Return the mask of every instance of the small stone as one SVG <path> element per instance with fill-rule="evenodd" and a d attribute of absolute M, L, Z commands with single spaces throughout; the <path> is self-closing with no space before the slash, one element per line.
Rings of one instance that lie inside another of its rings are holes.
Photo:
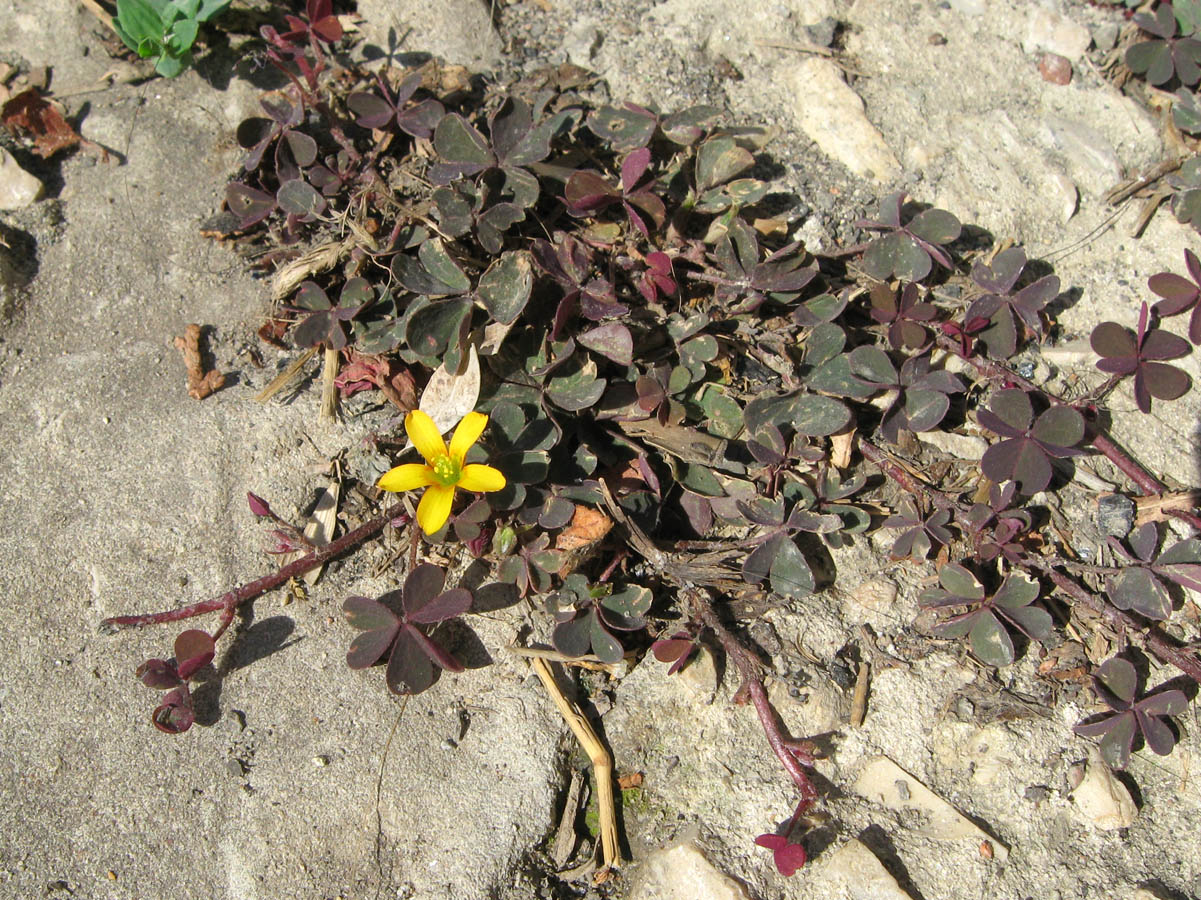
<path fill-rule="evenodd" d="M 804 27 L 804 31 L 809 41 L 814 44 L 821 47 L 829 47 L 833 42 L 838 22 L 832 17 L 826 16 L 816 23 Z"/>
<path fill-rule="evenodd" d="M 40 198 L 44 190 L 44 185 L 38 178 L 22 169 L 15 159 L 6 149 L 0 148 L 0 210 L 16 210 L 28 207 Z"/>
<path fill-rule="evenodd" d="M 782 76 L 794 100 L 794 114 L 801 129 L 824 153 L 844 165 L 856 175 L 882 183 L 894 183 L 902 174 L 901 165 L 879 131 L 866 116 L 864 103 L 857 93 L 845 82 L 838 67 L 830 60 L 813 57 L 791 66 Z"/>
<path fill-rule="evenodd" d="M 1090 45 L 1093 38 L 1085 27 L 1066 17 L 1040 8 L 1035 8 L 1028 16 L 1026 33 L 1022 43 L 1024 51 L 1030 54 L 1042 49 L 1065 57 L 1070 61 L 1080 60 Z"/>
<path fill-rule="evenodd" d="M 934 431 L 917 433 L 917 437 L 921 442 L 932 446 L 957 459 L 972 461 L 979 461 L 989 446 L 988 442 L 981 437 L 972 435 L 961 435 L 954 433 L 935 430 Z"/>
<path fill-rule="evenodd" d="M 1119 26 L 1115 23 L 1107 23 L 1094 27 L 1092 34 L 1093 43 L 1100 52 L 1108 52 L 1116 45 L 1119 35 Z"/>
<path fill-rule="evenodd" d="M 942 34 L 938 32 L 935 32 L 928 35 L 927 40 L 930 45 L 935 46 L 944 46 L 947 42 L 947 38 Z"/>
<path fill-rule="evenodd" d="M 749 900 L 749 896 L 743 886 L 714 867 L 700 850 L 690 840 L 650 853 L 633 877 L 633 886 L 627 896 L 631 900 Z"/>
<path fill-rule="evenodd" d="M 1032 803 L 1037 807 L 1050 798 L 1051 792 L 1049 787 L 1042 785 L 1031 785 L 1024 789 L 1023 798 Z"/>
<path fill-rule="evenodd" d="M 1136 505 L 1132 499 L 1123 494 L 1109 493 L 1100 496 L 1097 501 L 1098 505 L 1096 519 L 1098 527 L 1102 534 L 1118 537 L 1125 537 L 1133 527 L 1136 513 Z"/>
<path fill-rule="evenodd" d="M 1082 780 L 1072 792 L 1071 797 L 1080 812 L 1102 830 L 1114 830 L 1131 826 L 1139 813 L 1127 788 L 1113 773 L 1096 752 L 1090 755 Z"/>
<path fill-rule="evenodd" d="M 973 837 L 976 841 L 987 840 L 993 844 L 995 859 L 1003 865 L 1008 857 L 1008 848 L 997 841 L 944 800 L 886 756 L 877 756 L 868 762 L 854 784 L 854 791 L 867 799 L 895 812 L 916 812 L 922 816 L 924 824 L 917 828 L 917 833 L 939 841 L 951 841 Z"/>
<path fill-rule="evenodd" d="M 1070 83 L 1072 76 L 1072 64 L 1066 57 L 1053 53 L 1043 53 L 1039 59 L 1038 68 L 1041 75 L 1044 80 L 1054 84 L 1063 85 Z"/>
<path fill-rule="evenodd" d="M 324 755 L 320 755 L 313 757 L 312 761 L 315 766 L 320 767 L 326 767 L 329 765 L 330 761 L 329 757 Z"/>
<path fill-rule="evenodd" d="M 861 584 L 851 593 L 851 599 L 863 608 L 876 612 L 887 613 L 892 611 L 897 598 L 897 586 L 892 582 L 884 578 L 875 578 Z"/>
<path fill-rule="evenodd" d="M 673 677 L 678 679 L 681 684 L 705 703 L 711 703 L 717 689 L 718 681 L 716 664 L 712 652 L 702 644 L 692 659 Z"/>
<path fill-rule="evenodd" d="M 563 49 L 569 61 L 574 64 L 583 67 L 589 66 L 600 46 L 602 39 L 599 27 L 595 20 L 587 17 L 578 20 L 565 37 L 563 43 Z"/>
<path fill-rule="evenodd" d="M 844 897 L 853 900 L 912 900 L 911 895 L 905 892 L 872 851 L 859 840 L 851 840 L 831 856 L 825 866 L 814 878 L 830 883 L 821 885 L 818 895 Z"/>
<path fill-rule="evenodd" d="M 975 16 L 983 15 L 986 11 L 987 7 L 985 0 L 949 0 L 949 4 L 951 9 L 964 15 Z"/>

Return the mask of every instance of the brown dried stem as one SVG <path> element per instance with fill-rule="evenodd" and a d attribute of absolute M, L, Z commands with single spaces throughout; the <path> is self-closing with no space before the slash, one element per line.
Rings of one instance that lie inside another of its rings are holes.
<path fill-rule="evenodd" d="M 174 340 L 174 346 L 182 352 L 187 374 L 187 385 L 188 395 L 200 401 L 224 386 L 226 377 L 217 370 L 206 370 L 200 345 L 202 330 L 200 325 L 194 323 L 188 325 L 183 336 L 177 336 Z"/>

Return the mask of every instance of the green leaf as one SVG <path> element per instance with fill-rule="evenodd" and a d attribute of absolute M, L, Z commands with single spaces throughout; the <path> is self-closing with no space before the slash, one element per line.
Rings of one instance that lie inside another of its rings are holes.
<path fill-rule="evenodd" d="M 600 398 L 604 391 L 606 384 L 605 380 L 597 377 L 597 366 L 590 358 L 582 362 L 578 357 L 570 360 L 560 369 L 556 369 L 556 376 L 551 378 L 546 389 L 547 396 L 557 405 L 569 411 L 579 411 L 593 406 Z"/>
<path fill-rule="evenodd" d="M 174 24 L 171 35 L 167 42 L 174 55 L 181 55 L 191 48 L 195 41 L 198 31 L 198 22 L 193 19 L 182 19 Z"/>
<path fill-rule="evenodd" d="M 457 346 L 464 332 L 464 325 L 469 322 L 473 304 L 464 298 L 431 303 L 415 312 L 409 319 L 406 331 L 406 342 L 413 351 L 428 359 L 440 358 L 452 343 Z"/>
<path fill-rule="evenodd" d="M 867 274 L 879 280 L 888 280 L 895 277 L 907 281 L 919 281 L 930 273 L 932 263 L 930 257 L 910 236 L 899 232 L 895 232 L 878 238 L 869 245 L 862 259 L 862 267 Z"/>
<path fill-rule="evenodd" d="M 157 11 L 144 0 L 118 0 L 116 20 L 122 32 L 132 39 L 131 49 L 137 50 L 141 56 L 141 43 L 149 39 L 161 43 L 163 36 L 163 27 L 161 18 Z"/>
<path fill-rule="evenodd" d="M 773 591 L 786 597 L 799 598 L 812 594 L 815 587 L 815 582 L 812 571 L 802 552 L 793 540 L 786 539 L 780 542 L 779 547 L 770 567 L 769 576 Z"/>
<path fill-rule="evenodd" d="M 477 294 L 484 306 L 496 321 L 505 324 L 513 323 L 525 307 L 531 293 L 534 279 L 531 254 L 526 251 L 509 251 L 493 262 L 480 278 L 477 288 Z"/>
<path fill-rule="evenodd" d="M 453 163 L 464 163 L 485 168 L 493 163 L 493 158 L 485 140 L 481 134 L 458 114 L 452 113 L 444 117 L 436 127 L 433 140 L 435 150 L 445 159 Z"/>
<path fill-rule="evenodd" d="M 969 634 L 969 640 L 973 651 L 982 662 L 999 668 L 1011 664 L 1014 660 L 1014 647 L 1007 630 L 991 612 L 985 612 L 978 616 Z"/>
<path fill-rule="evenodd" d="M 231 0 L 203 0 L 195 17 L 200 22 L 206 22 L 213 17 L 222 13 L 229 7 Z"/>
<path fill-rule="evenodd" d="M 1012 573 L 1005 578 L 1001 587 L 994 596 L 993 600 L 998 606 L 1011 610 L 1027 606 L 1037 598 L 1039 593 L 1039 583 L 1021 573 Z"/>
<path fill-rule="evenodd" d="M 276 200 L 281 209 L 288 213 L 299 216 L 315 215 L 323 211 L 326 207 L 326 202 L 322 195 L 302 179 L 297 178 L 284 182 L 277 191 Z"/>
<path fill-rule="evenodd" d="M 1108 593 L 1113 604 L 1120 609 L 1133 611 L 1149 619 L 1157 621 L 1165 621 L 1170 617 L 1172 609 L 1171 599 L 1164 585 L 1147 569 L 1136 566 L 1130 566 L 1123 569 L 1110 583 Z"/>
<path fill-rule="evenodd" d="M 846 336 L 842 328 L 830 322 L 824 322 L 814 326 L 805 342 L 805 361 L 808 365 L 817 367 L 837 356 L 845 346 Z"/>
<path fill-rule="evenodd" d="M 709 497 L 722 497 L 726 494 L 721 483 L 710 469 L 702 465 L 696 464 L 688 464 L 678 481 L 682 486 L 696 494 Z"/>
<path fill-rule="evenodd" d="M 656 120 L 654 116 L 638 110 L 618 109 L 611 106 L 604 106 L 589 115 L 586 122 L 588 128 L 599 137 L 611 142 L 614 149 L 619 150 L 633 149 L 645 146 L 653 136 L 656 126 Z"/>
<path fill-rule="evenodd" d="M 732 137 L 726 136 L 709 139 L 701 144 L 697 152 L 696 163 L 696 187 L 698 193 L 703 193 L 713 187 L 726 183 L 753 165 L 754 159 L 748 151 L 738 145 Z"/>
<path fill-rule="evenodd" d="M 624 651 L 619 641 L 605 629 L 595 611 L 589 612 L 590 635 L 592 648 L 595 655 L 604 662 L 611 664 L 619 663 L 624 656 Z"/>
<path fill-rule="evenodd" d="M 743 412 L 737 401 L 728 396 L 714 385 L 707 385 L 702 392 L 700 403 L 709 421 L 707 428 L 715 436 L 733 439 L 743 430 Z"/>
<path fill-rule="evenodd" d="M 844 397 L 863 400 L 868 398 L 877 392 L 876 388 L 867 385 L 852 375 L 849 359 L 850 354 L 840 354 L 812 371 L 805 379 L 806 386 L 812 390 Z"/>
<path fill-rule="evenodd" d="M 851 373 L 866 382 L 876 385 L 892 386 L 897 383 L 898 373 L 892 361 L 884 351 L 874 346 L 861 346 L 854 349 L 849 355 L 848 361 Z"/>
<path fill-rule="evenodd" d="M 961 231 L 961 224 L 957 218 L 949 212 L 939 209 L 928 209 L 917 215 L 907 226 L 908 230 L 919 238 L 933 244 L 946 244 L 958 238 Z"/>
<path fill-rule="evenodd" d="M 745 425 L 752 433 L 764 430 L 768 425 L 791 426 L 797 434 L 808 436 L 826 436 L 842 430 L 851 421 L 851 413 L 848 407 L 837 399 L 814 394 L 794 393 L 790 394 L 759 396 L 749 402 L 744 412 Z"/>
<path fill-rule="evenodd" d="M 983 586 L 969 570 L 959 564 L 951 563 L 943 567 L 939 574 L 939 582 L 946 591 L 953 596 L 972 601 L 979 601 L 984 599 L 985 593 Z"/>
<path fill-rule="evenodd" d="M 431 239 L 424 242 L 418 250 L 418 256 L 426 271 L 445 286 L 439 293 L 463 293 L 470 290 L 470 281 L 458 265 L 446 250 L 442 241 L 438 239 Z"/>
<path fill-rule="evenodd" d="M 620 365 L 627 366 L 632 364 L 634 347 L 632 335 L 626 325 L 615 322 L 609 322 L 590 329 L 577 337 L 579 344 L 600 354 Z"/>

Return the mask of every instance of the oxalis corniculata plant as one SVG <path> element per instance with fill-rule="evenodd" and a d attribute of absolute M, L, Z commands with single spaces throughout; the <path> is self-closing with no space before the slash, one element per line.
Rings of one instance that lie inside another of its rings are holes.
<path fill-rule="evenodd" d="M 880 528 L 896 529 L 892 557 L 931 567 L 923 604 L 940 612 L 933 638 L 958 639 L 982 666 L 1005 668 L 1030 655 L 1078 649 L 1078 682 L 1092 681 L 1099 714 L 1075 729 L 1120 768 L 1140 741 L 1158 754 L 1171 752 L 1185 692 L 1139 685 L 1137 648 L 1194 682 L 1201 681 L 1189 591 L 1201 590 L 1201 539 L 1164 541 L 1164 522 L 1200 529 L 1190 493 L 1174 493 L 1107 434 L 1106 397 L 1130 391 L 1143 414 L 1188 392 L 1190 378 L 1172 363 L 1193 351 L 1163 320 L 1197 307 L 1201 267 L 1190 252 L 1185 277 L 1160 272 L 1149 285 L 1162 299 L 1127 323 L 1102 322 L 1091 335 L 1099 372 L 1064 395 L 1032 382 L 1012 360 L 1034 356 L 1055 320 L 1058 277 L 1031 275 L 1022 248 L 968 241 L 953 214 L 884 197 L 859 246 L 822 257 L 787 239 L 780 198 L 758 175 L 765 131 L 720 125 L 719 111 L 701 106 L 671 114 L 633 105 L 596 107 L 583 93 L 591 79 L 568 66 L 507 85 L 484 84 L 434 62 L 417 69 L 365 71 L 333 63 L 329 2 L 314 0 L 286 34 L 264 28 L 265 58 L 288 73 L 291 87 L 263 98 L 264 116 L 237 129 L 247 153 L 217 223 L 235 240 L 268 245 L 284 297 L 264 336 L 322 349 L 342 397 L 370 388 L 405 414 L 405 433 L 380 432 L 367 488 L 400 493 L 379 514 L 319 547 L 252 493 L 250 512 L 272 523 L 269 551 L 303 553 L 297 560 L 214 599 L 167 612 L 105 619 L 106 631 L 219 615 L 213 631 L 183 631 L 170 659 L 150 659 L 137 670 L 144 683 L 167 692 L 151 718 L 163 732 L 182 733 L 194 723 L 189 683 L 212 675 L 209 664 L 241 605 L 372 541 L 390 524 L 409 533 L 393 592 L 345 600 L 352 669 L 384 664 L 390 690 L 413 695 L 462 667 L 436 628 L 441 621 L 525 599 L 545 611 L 545 636 L 562 657 L 614 663 L 649 650 L 675 674 L 703 643 L 724 654 L 797 792 L 797 806 L 780 827 L 756 838 L 786 875 L 805 864 L 806 812 L 821 799 L 810 777 L 816 748 L 788 733 L 768 699 L 764 656 L 747 635 L 747 608 L 804 614 L 807 600 L 827 585 L 811 565 L 823 542 L 834 553 Z M 1111 463 L 1116 498 L 1144 510 L 1140 523 L 1109 535 L 1101 557 L 1067 543 L 1047 508 L 1095 497 L 1072 476 Z M 912 434 L 938 430 L 991 438 L 978 464 L 956 467 Z M 497 580 L 470 593 L 425 558 L 434 546 L 443 557 L 485 559 Z M 435 384 L 469 387 L 465 409 L 427 401 Z M 408 436 L 423 460 L 404 456 Z"/>

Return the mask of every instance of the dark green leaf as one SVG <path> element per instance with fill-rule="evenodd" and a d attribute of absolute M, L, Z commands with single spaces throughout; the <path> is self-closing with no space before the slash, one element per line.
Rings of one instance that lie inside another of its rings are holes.
<path fill-rule="evenodd" d="M 504 324 L 512 324 L 525 307 L 533 286 L 532 256 L 526 251 L 509 251 L 493 262 L 481 277 L 477 289 L 477 293 L 482 303 L 495 320 Z"/>

